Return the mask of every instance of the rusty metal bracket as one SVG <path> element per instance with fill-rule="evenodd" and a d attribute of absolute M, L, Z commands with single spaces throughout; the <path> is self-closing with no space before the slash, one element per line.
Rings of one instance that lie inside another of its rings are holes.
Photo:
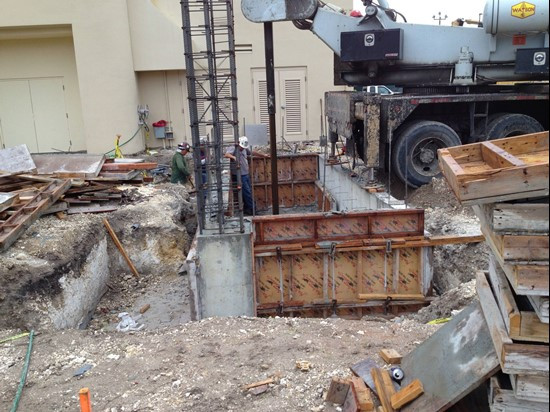
<path fill-rule="evenodd" d="M 392 300 L 393 300 L 391 296 L 388 296 L 385 301 L 383 305 L 384 313 L 384 315 L 387 315 L 388 313 L 389 306 Z"/>

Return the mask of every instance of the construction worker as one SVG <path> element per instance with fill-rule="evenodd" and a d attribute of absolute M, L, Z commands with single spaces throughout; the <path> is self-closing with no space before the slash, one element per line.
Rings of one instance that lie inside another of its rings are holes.
<path fill-rule="evenodd" d="M 240 163 L 240 171 L 242 187 L 242 194 L 244 206 L 244 215 L 253 215 L 255 211 L 251 182 L 249 174 L 249 167 L 247 157 L 253 153 L 250 150 L 250 145 L 247 136 L 243 136 L 239 138 L 238 152 L 237 154 L 235 146 L 230 146 L 226 151 L 224 157 L 230 159 L 232 163 L 231 167 L 232 181 L 235 188 L 238 182 L 237 177 L 237 169 L 236 165 L 237 157 L 239 157 Z M 233 191 L 235 198 L 238 191 Z"/>
<path fill-rule="evenodd" d="M 190 145 L 186 142 L 178 144 L 177 150 L 172 159 L 172 170 L 171 183 L 179 183 L 184 184 L 188 182 L 191 175 L 185 156 L 190 152 Z"/>

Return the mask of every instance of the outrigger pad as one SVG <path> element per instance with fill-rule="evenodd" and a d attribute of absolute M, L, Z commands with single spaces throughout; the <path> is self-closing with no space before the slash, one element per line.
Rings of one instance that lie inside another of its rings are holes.
<path fill-rule="evenodd" d="M 242 0 L 241 7 L 243 13 L 246 18 L 251 21 L 257 23 L 285 21 L 308 19 L 312 18 L 317 10 L 318 4 L 317 0 Z"/>

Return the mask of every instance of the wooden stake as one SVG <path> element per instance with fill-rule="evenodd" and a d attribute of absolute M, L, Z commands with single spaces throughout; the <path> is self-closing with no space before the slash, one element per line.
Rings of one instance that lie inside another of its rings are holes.
<path fill-rule="evenodd" d="M 88 388 L 83 388 L 79 391 L 79 395 L 81 412 L 92 412 L 91 403 L 91 396 Z"/>
<path fill-rule="evenodd" d="M 374 368 L 371 371 L 371 372 L 378 394 L 378 396 L 384 412 L 395 412 L 391 404 L 391 398 L 396 392 L 394 387 L 390 376 L 388 371 L 384 369 Z"/>
<path fill-rule="evenodd" d="M 126 261 L 133 275 L 139 279 L 140 275 L 127 254 L 124 249 L 116 234 L 109 223 L 107 219 L 103 219 L 103 222 L 115 244 L 119 250 Z"/>
<path fill-rule="evenodd" d="M 402 359 L 402 357 L 396 350 L 392 349 L 382 349 L 379 353 L 383 360 L 388 364 L 400 364 Z"/>

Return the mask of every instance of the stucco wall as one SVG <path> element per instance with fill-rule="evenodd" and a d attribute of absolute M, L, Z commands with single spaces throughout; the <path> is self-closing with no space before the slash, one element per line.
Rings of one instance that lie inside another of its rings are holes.
<path fill-rule="evenodd" d="M 102 152 L 112 149 L 116 133 L 123 135 L 123 140 L 133 135 L 137 128 L 137 117 L 138 93 L 133 64 L 128 13 L 126 0 L 104 0 L 96 2 L 77 0 L 44 0 L 38 1 L 2 0 L 0 18 L 0 27 L 7 28 L 30 27 L 56 25 L 68 25 L 72 27 L 75 56 L 81 100 L 84 129 L 83 139 L 89 152 Z M 141 140 L 136 140 L 125 147 L 125 151 L 130 152 L 140 150 L 143 144 Z"/>
<path fill-rule="evenodd" d="M 21 79 L 51 77 L 62 77 L 65 88 L 65 100 L 72 146 L 72 150 L 86 150 L 86 143 L 84 137 L 84 128 L 80 95 L 72 37 L 67 37 L 35 39 L 16 39 L 0 40 L 0 79 Z"/>

